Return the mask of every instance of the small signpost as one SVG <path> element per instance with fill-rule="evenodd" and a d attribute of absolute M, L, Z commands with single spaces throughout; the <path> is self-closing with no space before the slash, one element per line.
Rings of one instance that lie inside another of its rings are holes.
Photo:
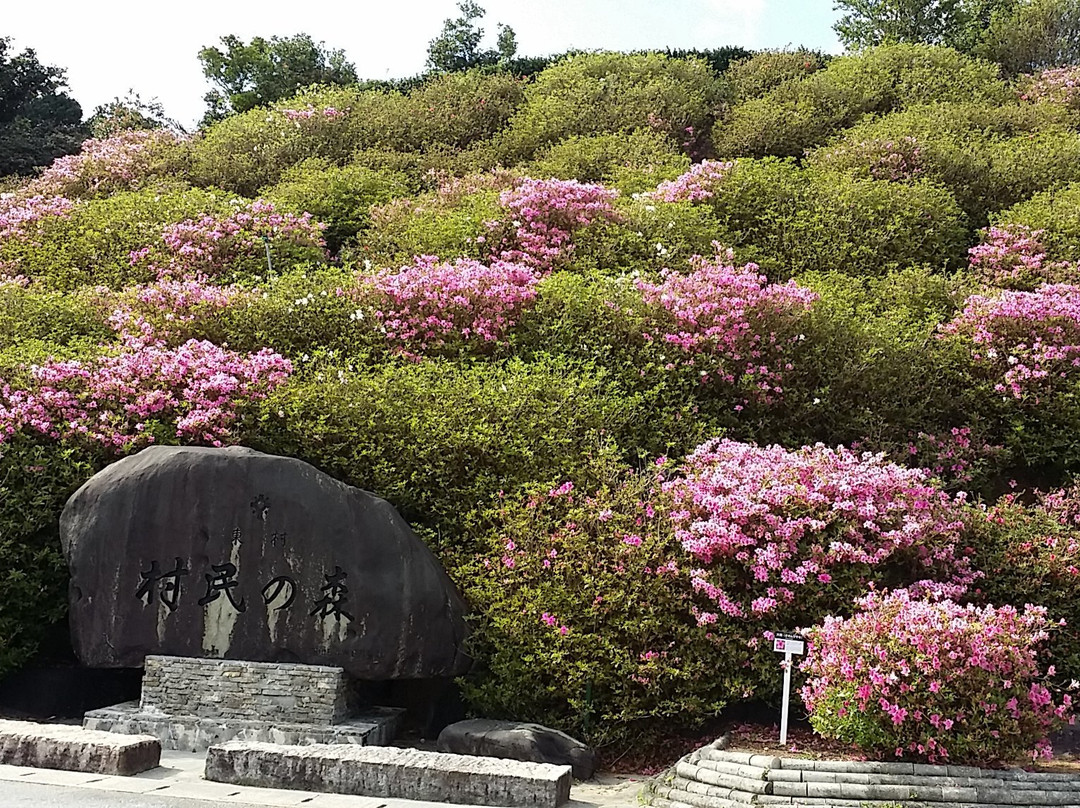
<path fill-rule="evenodd" d="M 793 655 L 805 655 L 805 641 L 802 635 L 777 632 L 774 634 L 773 651 L 786 655 L 783 663 L 784 674 L 780 737 L 780 744 L 786 744 L 788 726 L 792 659 Z"/>

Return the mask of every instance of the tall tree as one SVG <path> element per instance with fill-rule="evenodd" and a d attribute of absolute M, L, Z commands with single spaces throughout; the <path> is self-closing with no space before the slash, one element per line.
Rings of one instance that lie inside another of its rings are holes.
<path fill-rule="evenodd" d="M 1013 75 L 1052 67 L 1080 64 L 1080 0 L 1022 0 L 1012 8 L 996 14 L 990 22 L 989 29 L 977 49 L 977 53 L 1001 64 L 1006 73 Z"/>
<path fill-rule="evenodd" d="M 834 8 L 844 12 L 834 27 L 844 45 L 851 50 L 888 43 L 920 43 L 951 46 L 968 52 L 975 47 L 993 15 L 1014 5 L 1017 0 L 836 0 Z"/>
<path fill-rule="evenodd" d="M 12 51 L 10 38 L 0 37 L 0 176 L 17 174 L 24 175 L 32 173 L 35 168 L 48 164 L 57 157 L 76 152 L 87 134 L 82 125 L 82 110 L 79 104 L 62 90 L 66 85 L 64 69 L 42 65 L 31 48 L 16 54 Z"/>
<path fill-rule="evenodd" d="M 168 117 L 160 101 L 155 98 L 145 101 L 132 89 L 130 89 L 124 98 L 117 97 L 105 104 L 97 106 L 87 122 L 91 135 L 96 138 L 106 138 L 124 131 L 142 129 L 170 129 L 177 132 L 184 131 L 179 123 Z"/>
<path fill-rule="evenodd" d="M 475 23 L 487 13 L 473 0 L 461 0 L 458 4 L 460 15 L 457 19 L 448 18 L 444 22 L 442 32 L 429 43 L 427 64 L 430 69 L 439 72 L 454 72 L 481 66 L 510 63 L 517 51 L 516 33 L 508 26 L 498 24 L 497 50 L 482 49 L 480 45 L 485 31 Z"/>
<path fill-rule="evenodd" d="M 315 43 L 309 35 L 301 33 L 291 37 L 253 38 L 249 45 L 233 34 L 221 37 L 223 48 L 206 47 L 198 52 L 204 74 L 217 88 L 204 96 L 208 106 L 204 124 L 237 112 L 241 112 L 288 97 L 304 87 L 316 84 L 345 85 L 358 83 L 355 66 L 346 60 L 343 50 L 328 50 L 323 42 Z"/>

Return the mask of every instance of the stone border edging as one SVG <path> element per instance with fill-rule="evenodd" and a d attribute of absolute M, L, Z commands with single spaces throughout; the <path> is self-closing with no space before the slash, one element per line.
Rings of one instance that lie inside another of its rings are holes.
<path fill-rule="evenodd" d="M 1031 773 L 1020 769 L 992 770 L 967 766 L 933 765 L 899 762 L 866 762 L 789 758 L 724 750 L 727 740 L 723 738 L 682 758 L 671 770 L 655 779 L 642 791 L 642 801 L 658 808 L 745 808 L 749 805 L 805 806 L 845 808 L 893 805 L 944 808 L 1003 808 L 1007 806 L 1028 806 L 1032 808 L 1080 808 L 1080 775 L 1061 773 Z"/>
<path fill-rule="evenodd" d="M 316 791 L 365 796 L 489 806 L 517 806 L 521 808 L 556 808 L 569 800 L 572 779 L 571 766 L 434 752 L 406 748 L 350 745 L 316 745 L 294 746 L 232 741 L 209 748 L 205 766 L 205 780 L 239 785 Z"/>
<path fill-rule="evenodd" d="M 24 721 L 0 720 L 0 764 L 63 770 L 108 775 L 130 776 L 155 768 L 159 765 L 161 746 L 157 739 L 149 736 L 116 735 L 69 725 L 47 725 Z"/>

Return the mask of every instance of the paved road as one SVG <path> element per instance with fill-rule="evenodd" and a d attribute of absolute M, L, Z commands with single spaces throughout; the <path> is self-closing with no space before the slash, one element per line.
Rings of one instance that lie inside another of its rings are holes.
<path fill-rule="evenodd" d="M 110 792 L 96 793 L 90 790 L 63 786 L 5 781 L 0 783 L 0 808 L 222 808 L 222 801 L 208 801 L 176 797 Z M 264 808 L 251 803 L 227 802 L 229 808 Z"/>

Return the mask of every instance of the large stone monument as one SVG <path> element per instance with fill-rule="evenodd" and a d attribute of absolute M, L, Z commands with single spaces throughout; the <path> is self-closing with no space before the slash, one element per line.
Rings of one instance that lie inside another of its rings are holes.
<path fill-rule="evenodd" d="M 334 667 L 362 680 L 430 679 L 457 676 L 467 671 L 465 604 L 436 558 L 387 502 L 335 480 L 301 461 L 240 448 L 151 447 L 109 466 L 86 483 L 70 498 L 61 517 L 61 540 L 71 573 L 70 616 L 75 653 L 89 667 L 141 667 L 148 656 L 193 658 L 211 666 L 218 660 Z M 240 721 L 275 721 L 273 705 L 267 702 L 264 716 L 222 714 Z M 289 673 L 295 682 L 308 681 L 302 674 Z M 140 715 L 149 703 L 145 691 Z"/>

